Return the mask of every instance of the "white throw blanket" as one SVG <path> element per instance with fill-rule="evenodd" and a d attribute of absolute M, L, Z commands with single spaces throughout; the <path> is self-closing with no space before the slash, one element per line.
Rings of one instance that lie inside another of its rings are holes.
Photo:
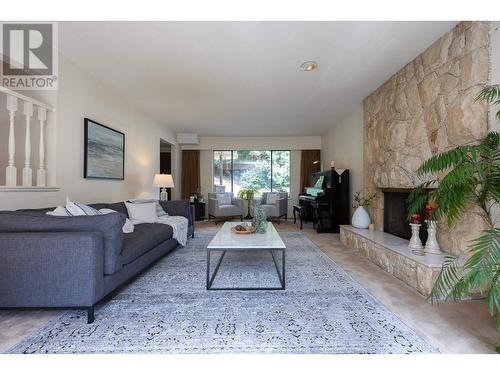
<path fill-rule="evenodd" d="M 188 219 L 182 216 L 165 216 L 160 218 L 159 219 L 159 223 L 170 225 L 173 229 L 173 239 L 177 240 L 180 245 L 186 246 L 187 242 L 188 230 Z"/>

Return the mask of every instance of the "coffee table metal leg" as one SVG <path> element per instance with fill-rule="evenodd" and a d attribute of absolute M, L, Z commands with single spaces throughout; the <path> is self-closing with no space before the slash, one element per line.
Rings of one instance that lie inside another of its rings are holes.
<path fill-rule="evenodd" d="M 232 287 L 217 288 L 213 288 L 212 286 L 226 252 L 226 250 L 223 250 L 222 253 L 212 274 L 211 273 L 211 250 L 207 248 L 207 253 L 206 290 L 244 290 L 248 291 L 255 290 L 285 290 L 286 284 L 285 249 L 276 249 L 277 251 L 281 250 L 282 254 L 282 263 L 281 270 L 279 269 L 278 262 L 274 254 L 274 250 L 270 250 L 272 257 L 278 276 L 280 283 L 280 287 L 266 287 L 262 288 L 256 287 L 230 288 Z M 220 251 L 219 249 L 214 251 Z"/>
<path fill-rule="evenodd" d="M 222 254 L 219 259 L 213 273 L 211 277 L 210 276 L 210 249 L 207 249 L 207 285 L 206 289 L 209 290 L 211 289 L 213 283 L 218 271 L 222 261 L 227 251 L 223 251 Z"/>
<path fill-rule="evenodd" d="M 286 253 L 284 249 L 282 249 L 282 276 L 283 280 L 282 285 L 284 291 L 286 284 L 286 276 L 285 259 L 285 255 Z"/>
<path fill-rule="evenodd" d="M 285 250 L 281 250 L 282 252 L 282 268 L 281 273 L 279 267 L 272 249 L 270 250 L 273 260 L 278 276 L 281 285 L 281 289 L 285 290 L 285 279 L 286 275 L 285 266 Z"/>

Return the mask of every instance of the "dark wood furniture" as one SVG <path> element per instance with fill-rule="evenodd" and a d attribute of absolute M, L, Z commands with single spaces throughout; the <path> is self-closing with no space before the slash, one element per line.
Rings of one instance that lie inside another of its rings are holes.
<path fill-rule="evenodd" d="M 340 232 L 340 225 L 349 223 L 350 202 L 349 191 L 349 169 L 342 170 L 330 169 L 332 170 L 315 173 L 313 177 L 313 187 L 306 187 L 304 192 L 299 195 L 299 204 L 304 207 L 305 221 L 309 220 L 316 224 L 316 231 L 319 233 L 325 232 L 336 233 Z"/>
<path fill-rule="evenodd" d="M 190 202 L 190 204 L 194 206 L 195 212 L 195 221 L 200 221 L 205 220 L 206 216 L 206 209 L 205 211 L 206 206 L 205 202 Z"/>
<path fill-rule="evenodd" d="M 304 207 L 300 205 L 294 205 L 293 208 L 294 225 L 295 223 L 296 225 L 296 213 L 298 213 L 300 222 L 300 228 L 302 231 L 303 227 L 304 211 Z"/>

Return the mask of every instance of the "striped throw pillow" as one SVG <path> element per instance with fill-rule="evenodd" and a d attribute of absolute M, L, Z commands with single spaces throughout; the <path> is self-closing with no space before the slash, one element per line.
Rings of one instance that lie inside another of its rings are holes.
<path fill-rule="evenodd" d="M 73 202 L 68 198 L 67 197 L 66 204 L 66 211 L 69 212 L 70 216 L 89 216 L 102 215 L 102 213 L 98 210 L 94 208 L 87 205 L 81 203 Z"/>
<path fill-rule="evenodd" d="M 46 212 L 46 215 L 55 216 L 74 216 L 64 207 L 59 205 L 52 211 L 50 211 Z"/>

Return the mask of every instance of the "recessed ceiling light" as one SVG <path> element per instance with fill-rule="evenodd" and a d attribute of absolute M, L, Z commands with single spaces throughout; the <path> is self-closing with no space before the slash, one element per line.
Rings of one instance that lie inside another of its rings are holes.
<path fill-rule="evenodd" d="M 302 62 L 301 66 L 300 66 L 303 71 L 309 72 L 314 71 L 317 67 L 318 66 L 317 62 L 313 61 L 308 61 L 303 63 Z"/>

